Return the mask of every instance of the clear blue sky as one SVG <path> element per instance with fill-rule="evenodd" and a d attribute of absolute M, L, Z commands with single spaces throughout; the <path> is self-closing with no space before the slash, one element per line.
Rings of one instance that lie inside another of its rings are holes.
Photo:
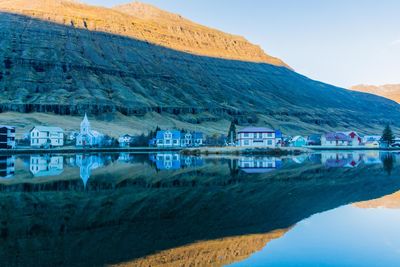
<path fill-rule="evenodd" d="M 258 44 L 269 54 L 281 58 L 297 71 L 314 79 L 345 87 L 361 83 L 373 84 L 400 83 L 400 0 L 333 0 L 329 1 L 313 0 L 200 0 L 193 1 L 173 0 L 143 0 L 142 2 L 153 4 L 160 8 L 179 14 L 196 22 L 227 32 L 244 36 L 253 43 Z M 104 6 L 108 6 L 128 2 L 119 0 L 83 0 L 83 2 Z"/>

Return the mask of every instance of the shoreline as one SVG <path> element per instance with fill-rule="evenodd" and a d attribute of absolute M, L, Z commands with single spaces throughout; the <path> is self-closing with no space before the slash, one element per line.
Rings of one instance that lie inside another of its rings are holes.
<path fill-rule="evenodd" d="M 306 146 L 304 147 L 315 151 L 350 151 L 359 150 L 372 151 L 400 151 L 400 148 L 391 148 L 373 147 L 353 146 L 347 146 L 349 147 L 343 146 Z"/>
<path fill-rule="evenodd" d="M 237 147 L 199 147 L 197 148 L 187 148 L 182 150 L 181 153 L 185 155 L 258 155 L 277 156 L 298 155 L 311 152 L 311 150 L 307 148 L 288 147 L 278 148 L 259 148 L 255 147 L 251 148 Z"/>
<path fill-rule="evenodd" d="M 75 154 L 88 153 L 94 153 L 99 152 L 97 153 L 108 152 L 112 153 L 123 152 L 135 153 L 152 152 L 161 152 L 176 151 L 178 152 L 182 150 L 182 148 L 165 148 L 143 147 L 130 147 L 126 148 L 115 147 L 111 148 L 59 148 L 37 149 L 24 148 L 12 149 L 0 149 L 0 155 L 5 155 L 28 154 L 70 154 L 77 153 Z"/>
<path fill-rule="evenodd" d="M 64 154 L 99 153 L 107 152 L 112 153 L 119 153 L 123 152 L 132 153 L 146 153 L 153 152 L 151 153 L 164 152 L 176 152 L 185 155 L 259 155 L 276 156 L 297 155 L 311 153 L 321 151 L 396 151 L 400 152 L 400 148 L 381 148 L 359 147 L 332 147 L 310 146 L 304 147 L 291 147 L 269 148 L 259 148 L 255 147 L 251 148 L 237 147 L 200 147 L 184 148 L 180 147 L 176 148 L 136 147 L 130 147 L 124 148 L 120 147 L 104 148 L 76 148 L 72 147 L 68 148 L 40 148 L 42 149 L 30 148 L 4 149 L 0 149 L 0 155 L 40 154 Z"/>

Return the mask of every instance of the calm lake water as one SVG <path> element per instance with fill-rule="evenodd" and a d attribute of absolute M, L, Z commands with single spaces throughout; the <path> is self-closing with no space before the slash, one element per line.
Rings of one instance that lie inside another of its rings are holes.
<path fill-rule="evenodd" d="M 0 156 L 0 266 L 228 266 L 400 266 L 400 154 L 369 151 L 365 152 L 331 152 L 280 158 L 236 156 L 230 157 L 192 157 L 171 153 L 147 154 L 26 155 Z"/>

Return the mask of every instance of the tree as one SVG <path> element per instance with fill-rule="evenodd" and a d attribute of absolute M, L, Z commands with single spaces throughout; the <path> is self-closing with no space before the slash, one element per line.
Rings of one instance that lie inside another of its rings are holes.
<path fill-rule="evenodd" d="M 390 126 L 388 125 L 387 125 L 384 130 L 382 135 L 381 140 L 382 142 L 386 143 L 387 146 L 390 146 L 394 141 L 394 136 Z"/>
<path fill-rule="evenodd" d="M 236 139 L 236 126 L 234 121 L 232 121 L 230 125 L 227 137 L 227 140 L 228 144 L 233 145 L 235 143 Z"/>
<path fill-rule="evenodd" d="M 387 173 L 390 176 L 394 166 L 394 158 L 392 154 L 390 153 L 388 153 L 381 157 L 381 159 L 383 163 L 383 167 L 384 169 Z"/>

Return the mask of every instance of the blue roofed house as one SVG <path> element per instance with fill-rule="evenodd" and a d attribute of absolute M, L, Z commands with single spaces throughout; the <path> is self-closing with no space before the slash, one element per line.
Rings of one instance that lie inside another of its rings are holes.
<path fill-rule="evenodd" d="M 160 130 L 162 131 L 157 131 L 156 138 L 156 146 L 159 147 L 180 147 L 181 145 L 181 132 L 177 130 Z"/>
<path fill-rule="evenodd" d="M 203 144 L 203 142 L 204 136 L 202 132 L 187 132 L 182 134 L 181 145 L 183 147 L 195 147 L 202 146 Z"/>
<path fill-rule="evenodd" d="M 151 155 L 150 160 L 154 162 L 156 164 L 156 168 L 159 170 L 177 170 L 181 168 L 181 157 L 179 153 L 159 153 L 155 155 Z"/>

